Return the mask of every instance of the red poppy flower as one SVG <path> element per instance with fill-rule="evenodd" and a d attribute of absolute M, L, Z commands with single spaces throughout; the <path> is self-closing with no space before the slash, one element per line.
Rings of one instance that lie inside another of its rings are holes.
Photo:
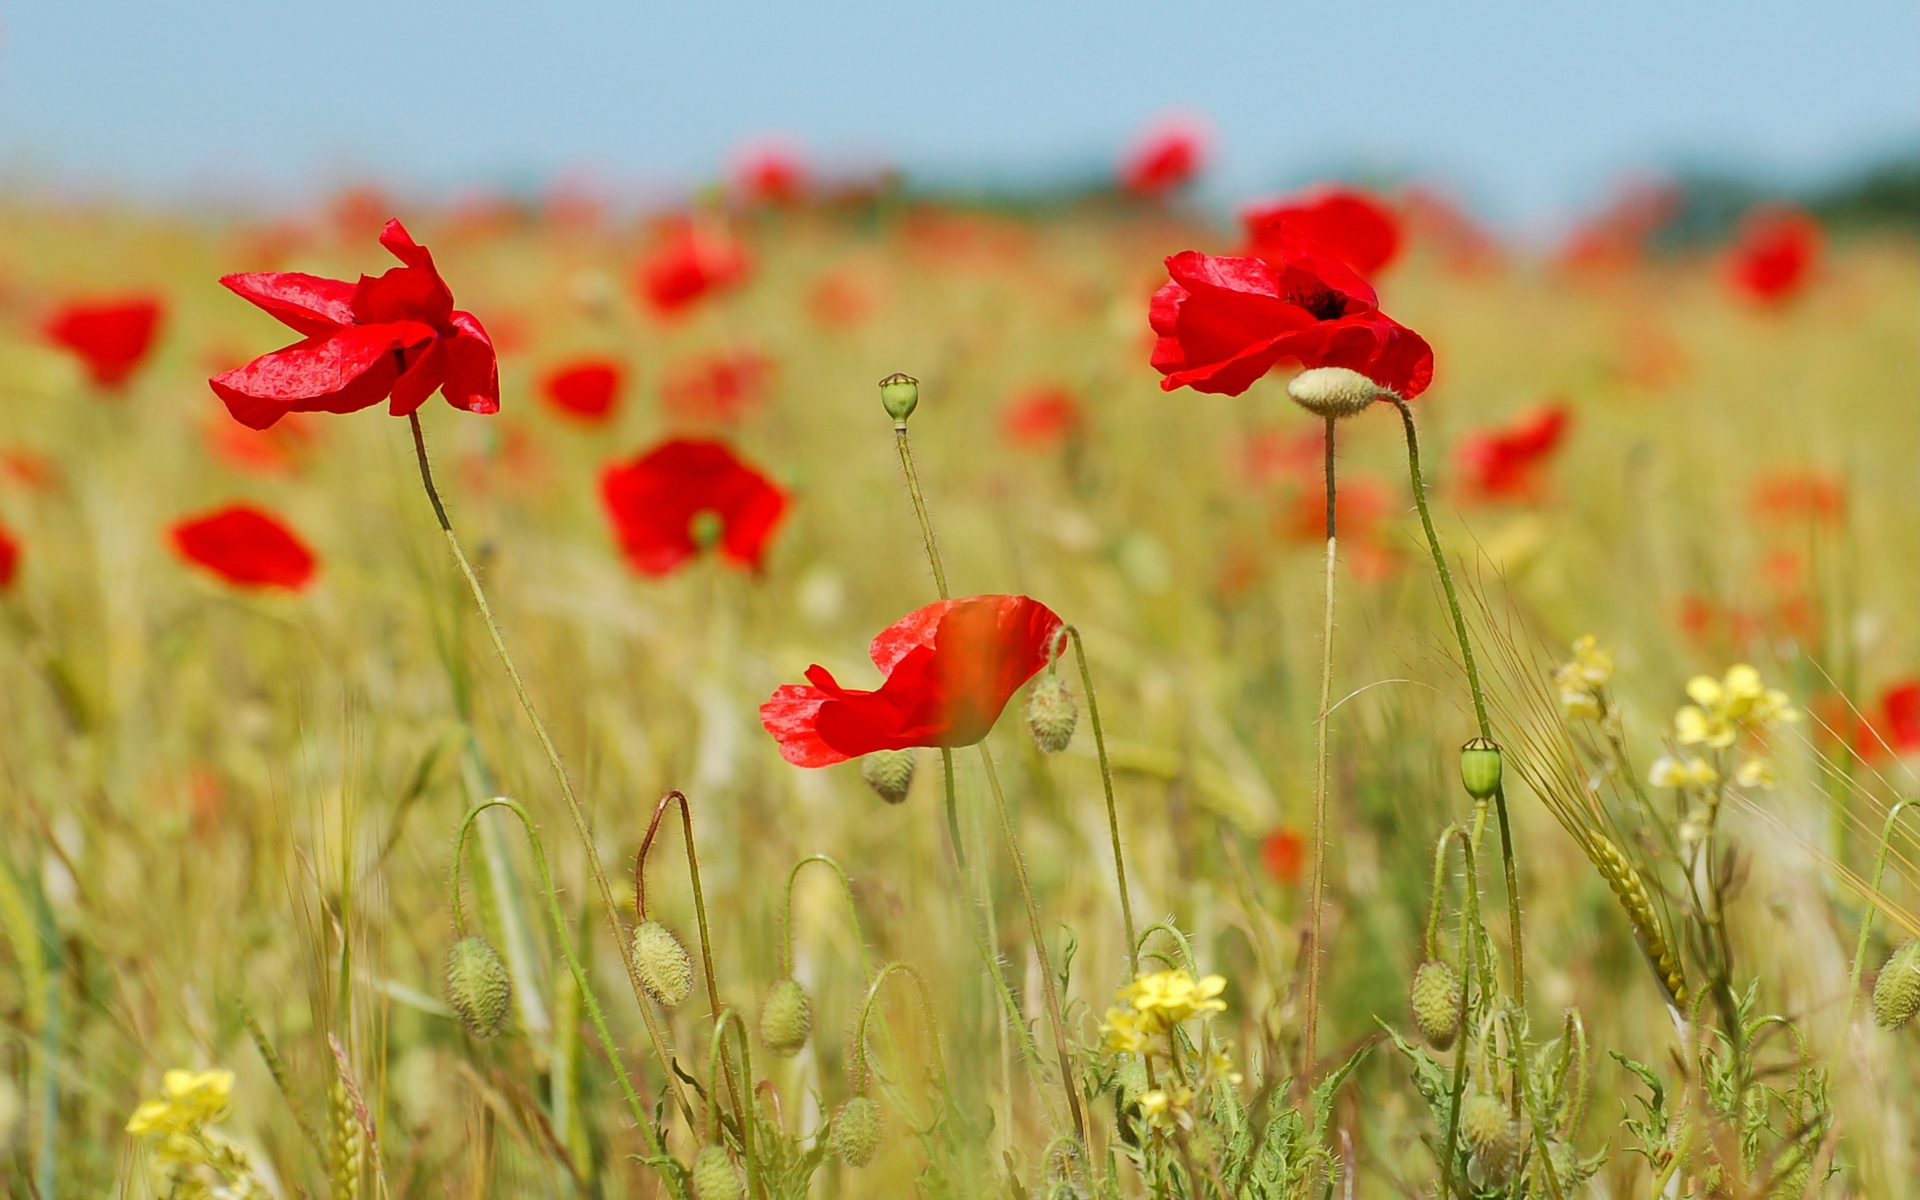
<path fill-rule="evenodd" d="M 1301 196 L 1244 212 L 1242 219 L 1249 239 L 1249 255 L 1265 258 L 1267 244 L 1276 242 L 1275 251 L 1284 258 L 1286 241 L 1276 236 L 1281 227 L 1289 228 L 1317 242 L 1360 275 L 1370 277 L 1393 261 L 1402 243 L 1399 218 L 1379 200 L 1360 190 L 1338 187 L 1313 189 Z"/>
<path fill-rule="evenodd" d="M 1758 515 L 1770 524 L 1790 520 L 1806 520 L 1835 524 L 1844 517 L 1846 509 L 1845 487 L 1834 477 L 1809 469 L 1788 469 L 1769 474 L 1757 482 L 1753 490 L 1753 505 Z"/>
<path fill-rule="evenodd" d="M 1002 425 L 1006 438 L 1015 445 L 1042 450 L 1056 448 L 1079 434 L 1083 425 L 1082 408 L 1070 390 L 1058 386 L 1040 386 L 1017 396 L 1003 412 Z"/>
<path fill-rule="evenodd" d="M 17 539 L 6 529 L 0 526 L 0 590 L 12 587 L 18 569 L 21 549 Z"/>
<path fill-rule="evenodd" d="M 48 338 L 80 355 L 95 385 L 115 390 L 123 386 L 150 351 L 164 309 L 160 301 L 154 297 L 139 296 L 108 300 L 70 302 L 56 311 L 43 327 Z"/>
<path fill-rule="evenodd" d="M 807 170 L 798 152 L 791 146 L 777 142 L 769 142 L 748 148 L 737 158 L 733 173 L 735 190 L 748 203 L 766 205 L 787 205 L 799 199 L 806 188 Z"/>
<path fill-rule="evenodd" d="M 1883 692 L 1881 703 L 1886 739 L 1896 752 L 1903 755 L 1920 752 L 1920 678 L 1896 684 Z"/>
<path fill-rule="evenodd" d="M 637 267 L 636 283 L 641 297 L 661 316 L 679 315 L 707 294 L 741 282 L 751 270 L 748 258 L 739 244 L 723 233 L 695 227 L 691 221 L 675 222 L 663 244 Z"/>
<path fill-rule="evenodd" d="M 826 669 L 815 664 L 806 672 L 811 685 L 783 685 L 759 709 L 764 728 L 778 741 L 783 758 L 800 767 L 823 767 L 882 749 L 965 746 L 985 738 L 1013 693 L 1045 666 L 1052 639 L 1062 622 L 1049 608 L 1025 596 L 985 595 L 938 602 L 911 613 L 873 638 L 869 656 L 887 678 L 877 691 L 843 689 Z"/>
<path fill-rule="evenodd" d="M 1768 209 L 1755 212 L 1744 223 L 1740 237 L 1729 258 L 1729 281 L 1736 291 L 1763 304 L 1779 304 L 1794 297 L 1809 282 L 1817 265 L 1823 243 L 1819 225 L 1809 214 L 1789 209 Z"/>
<path fill-rule="evenodd" d="M 623 551 L 636 569 L 651 576 L 664 576 L 711 544 L 736 563 L 756 570 L 787 503 L 787 496 L 764 476 L 742 462 L 721 442 L 671 439 L 627 464 L 608 467 L 602 476 L 602 498 Z"/>
<path fill-rule="evenodd" d="M 611 359 L 587 358 L 564 364 L 547 375 L 542 382 L 542 392 L 553 407 L 564 414 L 591 421 L 600 421 L 609 417 L 617 404 L 623 383 L 624 372 L 620 363 Z"/>
<path fill-rule="evenodd" d="M 273 587 L 299 591 L 311 581 L 316 571 L 316 557 L 286 525 L 263 510 L 241 503 L 177 524 L 170 533 L 174 547 L 184 559 L 206 568 L 232 584 L 250 588 Z"/>
<path fill-rule="evenodd" d="M 1276 227 L 1265 258 L 1217 257 L 1188 250 L 1165 260 L 1172 280 L 1153 294 L 1149 323 L 1158 336 L 1150 361 L 1164 375 L 1163 390 L 1192 385 L 1198 391 L 1238 395 L 1280 362 L 1296 362 L 1307 368 L 1335 366 L 1353 369 L 1410 400 L 1432 381 L 1433 353 L 1424 339 L 1379 311 L 1377 294 L 1367 282 L 1316 244 L 1284 225 Z"/>
<path fill-rule="evenodd" d="M 1269 874 L 1279 883 L 1290 886 L 1300 882 L 1305 856 L 1305 839 L 1298 829 L 1283 826 L 1269 833 L 1261 842 L 1262 861 Z"/>
<path fill-rule="evenodd" d="M 500 409 L 495 347 L 474 315 L 453 309 L 453 296 L 434 266 L 428 250 L 415 243 L 398 220 L 390 220 L 379 237 L 380 243 L 406 264 L 352 284 L 293 271 L 228 275 L 220 283 L 305 336 L 303 340 L 213 378 L 210 383 L 237 421 L 264 430 L 289 412 L 353 413 L 391 397 L 390 414 L 409 415 L 438 390 L 454 408 L 487 415 Z"/>
<path fill-rule="evenodd" d="M 697 421 L 731 423 L 760 400 L 772 376 L 772 362 L 752 350 L 741 349 L 709 355 L 673 366 L 666 373 L 661 385 L 661 399 L 667 410 L 679 417 Z"/>
<path fill-rule="evenodd" d="M 1205 153 L 1206 133 L 1197 121 L 1185 117 L 1166 120 L 1147 130 L 1122 161 L 1118 172 L 1120 185 L 1126 191 L 1149 198 L 1160 198 L 1192 181 L 1201 170 Z"/>
<path fill-rule="evenodd" d="M 1562 443 L 1572 417 L 1566 404 L 1555 404 L 1522 416 L 1504 428 L 1471 433 L 1460 441 L 1458 456 L 1470 492 L 1478 498 L 1500 500 L 1526 500 L 1535 497 L 1539 490 L 1541 470 Z"/>

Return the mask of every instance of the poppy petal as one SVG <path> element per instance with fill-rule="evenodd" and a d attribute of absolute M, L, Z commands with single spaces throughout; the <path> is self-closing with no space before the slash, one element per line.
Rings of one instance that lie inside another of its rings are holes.
<path fill-rule="evenodd" d="M 265 429 L 288 411 L 353 412 L 380 402 L 400 374 L 392 351 L 433 336 L 430 328 L 412 322 L 385 325 L 345 327 L 330 335 L 313 337 L 261 357 L 212 379 L 209 383 L 237 419 L 252 428 Z"/>
<path fill-rule="evenodd" d="M 295 330 L 309 336 L 327 333 L 354 322 L 352 304 L 354 284 L 298 272 L 262 272 L 226 275 L 220 279 L 221 284 Z"/>
<path fill-rule="evenodd" d="M 758 709 L 763 726 L 776 739 L 782 758 L 796 766 L 811 768 L 823 767 L 848 760 L 852 756 L 834 749 L 821 738 L 817 730 L 817 716 L 826 699 L 817 689 L 798 685 L 783 685 Z"/>
<path fill-rule="evenodd" d="M 446 382 L 449 358 L 445 340 L 435 337 L 394 382 L 389 407 L 390 415 L 399 416 L 408 415 L 416 411 L 420 405 Z"/>
<path fill-rule="evenodd" d="M 170 532 L 175 549 L 185 559 L 212 571 L 231 583 L 246 587 L 275 587 L 298 591 L 311 581 L 316 571 L 316 557 L 290 528 L 270 514 L 248 505 L 236 505 L 178 524 Z"/>
<path fill-rule="evenodd" d="M 497 413 L 500 407 L 500 394 L 497 359 L 492 342 L 477 318 L 468 312 L 455 311 L 451 319 L 455 334 L 444 340 L 449 357 L 444 393 L 448 403 L 457 409 L 481 415 Z"/>

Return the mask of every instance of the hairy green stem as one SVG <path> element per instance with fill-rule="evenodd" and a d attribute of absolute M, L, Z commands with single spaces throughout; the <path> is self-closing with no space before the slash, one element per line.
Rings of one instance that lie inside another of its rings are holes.
<path fill-rule="evenodd" d="M 1332 682 L 1337 540 L 1336 533 L 1335 417 L 1325 419 L 1325 576 L 1319 704 L 1316 719 L 1316 783 L 1312 816 L 1312 849 L 1307 943 L 1307 968 L 1301 1078 L 1311 1081 L 1317 1052 L 1329 775 L 1329 716 Z"/>
<path fill-rule="evenodd" d="M 636 915 L 638 920 L 646 921 L 645 886 L 645 864 L 663 816 L 669 804 L 675 801 L 679 803 L 683 821 L 683 835 L 701 945 L 703 970 L 710 1000 L 710 1014 L 719 1019 L 721 1008 L 711 948 L 711 939 L 688 801 L 683 792 L 676 789 L 667 792 L 657 804 L 636 858 Z"/>
<path fill-rule="evenodd" d="M 1073 624 L 1062 625 L 1063 634 L 1071 638 L 1075 650 L 1100 767 L 1120 904 L 1128 949 L 1130 978 L 1139 974 L 1134 917 L 1131 908 L 1122 841 L 1118 823 L 1113 776 L 1089 665 L 1080 631 Z"/>
<path fill-rule="evenodd" d="M 1458 1135 L 1460 1111 L 1464 1094 L 1470 1034 L 1468 1018 L 1475 964 L 1478 959 L 1474 944 L 1479 927 L 1478 884 L 1475 849 L 1484 825 L 1486 807 L 1483 801 L 1476 806 L 1472 833 L 1457 824 L 1442 832 L 1439 857 L 1444 857 L 1445 842 L 1457 836 L 1461 842 L 1466 871 L 1460 924 L 1461 992 L 1457 1015 L 1458 1029 L 1446 1139 L 1443 1143 L 1443 1196 L 1453 1194 L 1464 1170 Z"/>
<path fill-rule="evenodd" d="M 888 978 L 897 973 L 906 975 L 915 985 L 933 1057 L 932 1064 L 936 1086 L 940 1090 L 944 1103 L 950 1093 L 930 991 L 924 976 L 908 963 L 897 961 L 885 964 L 870 983 L 857 1020 L 853 1051 L 854 1061 L 851 1065 L 852 1089 L 856 1094 L 864 1094 L 867 1089 L 868 1046 L 867 1031 L 871 1013 L 881 988 Z"/>
<path fill-rule="evenodd" d="M 850 878 L 842 866 L 829 855 L 818 853 L 801 858 L 790 871 L 786 884 L 781 915 L 778 951 L 782 977 L 791 977 L 793 972 L 792 933 L 793 929 L 792 912 L 794 886 L 801 869 L 811 863 L 818 862 L 830 868 L 840 885 L 840 892 L 846 900 L 853 927 L 856 944 L 860 954 L 863 977 L 871 975 L 872 971 L 868 947 L 862 932 L 859 911 L 854 899 Z"/>

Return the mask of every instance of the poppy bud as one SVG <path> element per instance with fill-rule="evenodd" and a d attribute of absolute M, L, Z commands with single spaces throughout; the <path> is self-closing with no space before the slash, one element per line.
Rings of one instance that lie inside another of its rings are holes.
<path fill-rule="evenodd" d="M 867 1167 L 876 1156 L 884 1135 L 884 1117 L 876 1102 L 864 1095 L 855 1095 L 844 1104 L 835 1118 L 831 1136 L 833 1148 L 845 1164 L 856 1169 Z"/>
<path fill-rule="evenodd" d="M 890 804 L 900 804 L 907 797 L 915 771 L 916 757 L 912 749 L 878 750 L 865 755 L 861 762 L 861 774 L 865 783 L 884 800 Z"/>
<path fill-rule="evenodd" d="M 899 424 L 904 424 L 916 407 L 918 399 L 917 379 L 902 373 L 895 372 L 879 382 L 883 405 L 888 414 Z"/>
<path fill-rule="evenodd" d="M 1873 993 L 1873 1009 L 1876 1022 L 1884 1029 L 1893 1030 L 1901 1028 L 1920 1011 L 1920 938 L 1906 942 L 1892 953 L 1878 975 Z"/>
<path fill-rule="evenodd" d="M 1500 785 L 1502 777 L 1502 757 L 1500 747 L 1489 739 L 1477 737 L 1464 744 L 1461 752 L 1460 767 L 1463 784 L 1471 797 L 1482 800 L 1492 797 Z"/>
<path fill-rule="evenodd" d="M 702 508 L 693 513 L 688 524 L 688 534 L 695 545 L 702 551 L 710 550 L 718 544 L 724 533 L 724 519 L 720 513 L 710 508 Z"/>
<path fill-rule="evenodd" d="M 637 973 L 650 996 L 664 1007 L 676 1007 L 690 996 L 693 985 L 693 971 L 688 952 L 674 934 L 658 921 L 648 919 L 634 929 L 632 949 Z"/>
<path fill-rule="evenodd" d="M 1065 749 L 1071 740 L 1077 721 L 1077 702 L 1066 684 L 1056 673 L 1050 671 L 1035 683 L 1030 692 L 1026 714 L 1027 723 L 1036 745 L 1044 753 L 1057 753 Z"/>
<path fill-rule="evenodd" d="M 770 990 L 761 1012 L 760 1031 L 763 1042 L 772 1053 L 780 1057 L 793 1057 L 807 1044 L 811 1030 L 811 1005 L 805 989 L 795 980 L 790 977 L 777 982 Z"/>
<path fill-rule="evenodd" d="M 1481 1092 L 1476 1092 L 1466 1099 L 1461 1110 L 1460 1125 L 1463 1136 L 1482 1171 L 1490 1182 L 1503 1185 L 1510 1171 L 1519 1146 L 1519 1130 L 1511 1118 L 1507 1106 L 1496 1096 Z"/>
<path fill-rule="evenodd" d="M 1430 959 L 1421 963 L 1413 977 L 1410 1002 L 1414 1022 L 1423 1037 L 1436 1049 L 1444 1051 L 1453 1044 L 1459 1029 L 1459 1008 L 1462 997 L 1462 983 L 1451 966 L 1442 961 Z"/>
<path fill-rule="evenodd" d="M 1288 396 L 1302 407 L 1318 416 L 1339 419 L 1355 415 L 1384 394 L 1384 390 L 1370 378 L 1356 371 L 1342 367 L 1320 367 L 1303 371 L 1288 384 Z"/>
<path fill-rule="evenodd" d="M 484 938 L 469 936 L 456 942 L 450 949 L 445 967 L 445 984 L 447 999 L 463 1027 L 475 1038 L 489 1039 L 497 1035 L 504 1026 L 511 1000 L 511 981 L 506 967 L 493 947 Z"/>
<path fill-rule="evenodd" d="M 692 1173 L 693 1191 L 696 1200 L 740 1200 L 742 1189 L 737 1171 L 724 1147 L 718 1144 L 709 1144 L 701 1150 L 695 1161 Z"/>

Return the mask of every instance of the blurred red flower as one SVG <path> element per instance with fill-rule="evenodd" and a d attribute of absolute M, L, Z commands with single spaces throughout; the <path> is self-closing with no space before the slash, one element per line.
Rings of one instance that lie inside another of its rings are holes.
<path fill-rule="evenodd" d="M 0 589 L 11 588 L 17 573 L 21 552 L 20 544 L 9 529 L 0 526 Z"/>
<path fill-rule="evenodd" d="M 690 220 L 673 221 L 663 242 L 637 266 L 636 285 L 643 300 L 660 316 L 681 315 L 705 295 L 743 282 L 751 268 L 743 247 L 723 232 L 696 227 Z"/>
<path fill-rule="evenodd" d="M 548 373 L 541 382 L 541 391 L 553 408 L 569 416 L 597 422 L 609 418 L 618 403 L 624 378 L 624 369 L 617 360 L 602 358 L 584 358 L 565 363 Z"/>
<path fill-rule="evenodd" d="M 217 458 L 233 468 L 264 476 L 290 475 L 299 467 L 312 441 L 313 431 L 308 416 L 290 413 L 271 429 L 256 430 L 223 418 L 210 419 L 205 428 L 208 449 Z"/>
<path fill-rule="evenodd" d="M 1262 861 L 1269 874 L 1279 883 L 1290 886 L 1300 882 L 1305 856 L 1305 838 L 1298 829 L 1283 826 L 1267 834 L 1261 841 Z"/>
<path fill-rule="evenodd" d="M 761 399 L 772 377 L 772 363 L 763 356 L 749 349 L 736 349 L 728 352 L 711 354 L 669 368 L 661 383 L 661 396 L 664 407 L 678 417 L 703 422 L 732 423 Z"/>
<path fill-rule="evenodd" d="M 1898 753 L 1904 755 L 1920 752 L 1920 679 L 1913 679 L 1891 686 L 1882 693 L 1881 705 L 1887 740 Z"/>
<path fill-rule="evenodd" d="M 792 146 L 778 142 L 767 142 L 749 147 L 737 157 L 732 174 L 735 192 L 749 204 L 772 205 L 790 204 L 801 198 L 807 185 L 807 169 L 798 151 Z"/>
<path fill-rule="evenodd" d="M 1794 209 L 1768 208 L 1753 211 L 1743 223 L 1739 238 L 1729 254 L 1728 281 L 1736 292 L 1764 304 L 1781 304 L 1799 293 L 1811 279 L 1820 258 L 1823 240 L 1819 225 L 1810 215 Z"/>
<path fill-rule="evenodd" d="M 398 220 L 389 220 L 378 240 L 405 265 L 352 284 L 291 271 L 228 275 L 219 282 L 301 334 L 303 340 L 209 380 L 235 419 L 254 429 L 266 429 L 289 412 L 353 413 L 391 397 L 389 413 L 409 416 L 437 390 L 452 407 L 489 415 L 499 410 L 498 372 L 494 346 L 474 315 L 453 309 L 453 295 L 435 268 L 427 248 L 417 245 Z"/>
<path fill-rule="evenodd" d="M 1319 480 L 1323 468 L 1325 451 L 1325 428 L 1317 423 L 1310 427 L 1288 432 L 1272 429 L 1256 430 L 1248 433 L 1239 447 L 1240 465 L 1249 482 L 1260 486 L 1283 480 Z"/>
<path fill-rule="evenodd" d="M 869 315 L 874 305 L 874 299 L 869 290 L 847 274 L 837 273 L 822 277 L 810 291 L 807 298 L 808 313 L 817 324 L 830 329 L 843 330 L 857 325 Z"/>
<path fill-rule="evenodd" d="M 175 525 L 170 534 L 175 549 L 185 560 L 206 568 L 233 585 L 253 588 L 274 587 L 300 591 L 312 580 L 317 566 L 315 556 L 290 529 L 267 511 L 239 503 Z"/>
<path fill-rule="evenodd" d="M 48 319 L 43 330 L 49 339 L 80 356 L 94 384 L 109 389 L 121 389 L 150 351 L 164 309 L 160 300 L 147 295 L 90 301 L 75 301 L 65 304 Z"/>
<path fill-rule="evenodd" d="M 1574 229 L 1563 244 L 1558 257 L 1562 265 L 1580 272 L 1614 272 L 1637 265 L 1642 260 L 1647 242 L 1681 213 L 1685 203 L 1684 194 L 1670 181 L 1658 178 L 1629 178 L 1617 187 L 1606 207 Z"/>
<path fill-rule="evenodd" d="M 1200 172 L 1205 157 L 1207 136 L 1202 124 L 1190 118 L 1168 118 L 1149 128 L 1123 158 L 1118 171 L 1119 183 L 1124 190 L 1147 198 L 1161 198 L 1191 182 Z"/>
<path fill-rule="evenodd" d="M 1544 466 L 1560 447 L 1571 424 L 1571 409 L 1564 403 L 1554 403 L 1523 415 L 1501 428 L 1470 433 L 1460 441 L 1457 454 L 1469 494 L 1477 499 L 1530 501 L 1538 498 Z"/>
<path fill-rule="evenodd" d="M 1083 409 L 1072 392 L 1062 386 L 1046 385 L 1030 389 L 1016 396 L 1002 412 L 1002 430 L 1012 444 L 1030 449 L 1047 450 L 1058 448 L 1080 433 L 1083 427 Z"/>
<path fill-rule="evenodd" d="M 1306 237 L 1283 225 L 1276 228 L 1265 258 L 1211 256 L 1188 250 L 1165 260 L 1171 280 L 1153 295 L 1149 321 L 1158 338 L 1150 361 L 1164 376 L 1163 391 L 1191 385 L 1198 391 L 1238 395 L 1279 363 L 1292 360 L 1307 368 L 1333 366 L 1350 368 L 1411 400 L 1432 381 L 1433 353 L 1424 339 L 1379 311 L 1377 294 L 1367 282 Z"/>
<path fill-rule="evenodd" d="M 1310 190 L 1302 195 L 1246 211 L 1241 217 L 1249 240 L 1248 255 L 1267 258 L 1266 245 L 1274 242 L 1277 256 L 1284 261 L 1288 242 L 1277 234 L 1284 227 L 1312 239 L 1362 276 L 1370 277 L 1389 265 L 1398 253 L 1402 240 L 1399 217 L 1376 197 L 1357 189 L 1329 186 Z"/>
<path fill-rule="evenodd" d="M 1335 515 L 1338 538 L 1350 549 L 1373 541 L 1391 507 L 1393 494 L 1387 486 L 1370 476 L 1349 473 L 1337 478 Z M 1280 531 L 1288 540 L 1299 542 L 1324 542 L 1326 506 L 1324 489 L 1317 485 L 1297 492 L 1287 511 Z"/>
<path fill-rule="evenodd" d="M 1761 478 L 1754 486 L 1752 500 L 1755 512 L 1767 523 L 1798 519 L 1830 524 L 1839 522 L 1846 513 L 1846 495 L 1844 486 L 1832 476 L 1810 469 L 1789 469 L 1775 472 Z"/>
<path fill-rule="evenodd" d="M 645 575 L 665 576 L 709 546 L 716 546 L 727 559 L 756 570 L 787 504 L 787 496 L 764 476 L 745 464 L 723 443 L 678 439 L 667 441 L 629 463 L 609 466 L 602 475 L 602 498 L 617 539 L 630 563 Z"/>
<path fill-rule="evenodd" d="M 1014 692 L 1046 665 L 1049 647 L 1062 622 L 1049 608 L 1025 596 L 984 595 L 937 602 L 911 613 L 874 637 L 869 657 L 887 678 L 877 691 L 843 689 L 826 669 L 816 664 L 806 671 L 811 685 L 782 685 L 761 708 L 759 716 L 787 761 L 801 767 L 823 767 L 882 749 L 967 746 L 985 738 Z"/>

